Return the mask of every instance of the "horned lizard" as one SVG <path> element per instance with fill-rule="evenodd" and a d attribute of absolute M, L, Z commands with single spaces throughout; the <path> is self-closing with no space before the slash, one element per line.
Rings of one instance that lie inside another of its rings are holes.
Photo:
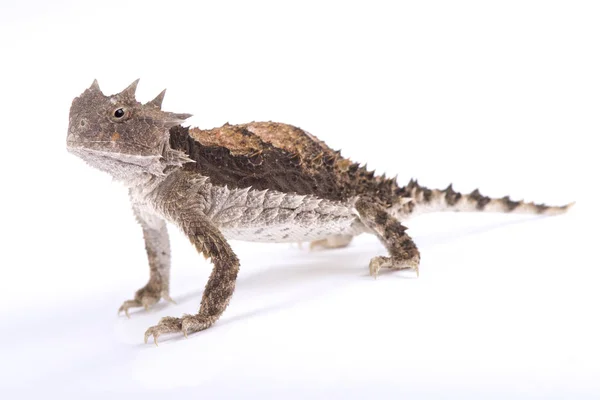
<path fill-rule="evenodd" d="M 412 179 L 406 186 L 399 186 L 396 180 L 376 175 L 365 167 L 349 160 L 306 131 L 287 124 L 272 122 L 254 122 L 205 130 L 181 125 L 191 115 L 163 111 L 161 107 L 165 92 L 143 105 L 135 99 L 137 80 L 121 92 L 110 96 L 103 95 L 96 81 L 73 101 L 70 111 L 67 145 L 68 150 L 96 168 L 107 172 L 127 186 L 134 214 L 142 228 L 150 270 L 149 282 L 118 308 L 129 316 L 128 309 L 136 307 L 151 307 L 162 299 L 169 301 L 170 247 L 165 220 L 180 228 L 199 252 L 212 260 L 213 268 L 197 314 L 163 318 L 145 332 L 145 342 L 152 335 L 155 343 L 161 334 L 173 332 L 190 333 L 200 331 L 213 325 L 225 310 L 233 294 L 240 263 L 227 239 L 263 242 L 311 242 L 311 246 L 330 248 L 347 246 L 354 236 L 364 233 L 375 234 L 390 254 L 371 258 L 369 272 L 375 277 L 382 268 L 419 270 L 420 252 L 401 222 L 418 213 L 434 211 L 487 211 L 554 215 L 566 212 L 570 205 L 556 207 L 484 196 L 477 190 L 465 195 L 454 191 L 451 185 L 443 190 L 430 190 Z"/>

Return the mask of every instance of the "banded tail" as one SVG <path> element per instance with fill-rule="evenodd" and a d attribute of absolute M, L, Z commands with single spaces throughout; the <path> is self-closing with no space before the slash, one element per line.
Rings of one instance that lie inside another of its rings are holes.
<path fill-rule="evenodd" d="M 392 208 L 392 212 L 401 220 L 411 215 L 431 212 L 446 211 L 476 212 L 480 211 L 487 212 L 515 213 L 526 214 L 557 215 L 565 213 L 575 204 L 573 203 L 561 206 L 551 206 L 531 202 L 513 201 L 507 196 L 500 198 L 492 198 L 482 195 L 477 188 L 469 194 L 462 194 L 453 190 L 452 183 L 445 190 L 431 189 L 419 185 L 417 180 L 411 180 L 408 185 L 400 189 L 399 201 Z"/>

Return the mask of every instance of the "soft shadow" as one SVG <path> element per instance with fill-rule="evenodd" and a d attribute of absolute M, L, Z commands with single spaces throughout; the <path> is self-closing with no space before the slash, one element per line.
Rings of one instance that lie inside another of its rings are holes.
<path fill-rule="evenodd" d="M 417 242 L 420 249 L 428 248 L 455 242 L 464 238 L 476 235 L 479 235 L 507 227 L 508 226 L 524 224 L 550 217 L 547 216 L 525 216 L 521 219 L 504 221 L 502 222 L 496 222 L 480 226 L 465 228 L 458 231 L 449 230 L 447 231 L 429 233 L 421 236 L 415 237 L 415 241 Z"/>
<path fill-rule="evenodd" d="M 304 282 L 318 280 L 333 276 L 368 276 L 368 261 L 374 255 L 373 251 L 363 251 L 365 247 L 376 247 L 363 245 L 350 248 L 321 251 L 296 250 L 292 262 L 282 259 L 280 264 L 276 260 L 270 262 L 270 266 L 255 273 L 238 278 L 236 285 L 236 291 L 245 290 L 267 290 L 272 287 L 280 288 L 286 285 L 291 286 L 298 286 Z M 204 289 L 200 288 L 180 295 L 172 295 L 177 305 L 184 304 L 191 300 L 201 299 Z M 172 305 L 164 300 L 150 308 L 149 313 L 158 312 Z M 142 308 L 130 310 L 130 315 L 148 313 Z M 245 263 L 242 256 L 242 268 L 253 262 L 258 262 L 256 258 Z M 293 248 L 290 252 L 294 252 Z"/>
<path fill-rule="evenodd" d="M 310 282 L 324 281 L 328 277 L 336 276 L 363 277 L 374 279 L 368 275 L 368 262 L 373 252 L 365 251 L 364 247 L 371 247 L 368 243 L 350 248 L 313 252 L 306 250 L 298 250 L 293 258 L 294 262 L 282 259 L 282 263 L 273 265 L 253 274 L 239 278 L 236 285 L 236 293 L 244 292 L 246 294 L 253 291 L 266 292 L 273 288 L 285 292 L 286 285 L 292 287 L 300 287 Z M 226 313 L 210 329 L 211 333 L 217 330 L 220 326 L 286 309 L 303 300 L 315 287 L 310 287 L 301 295 L 290 298 L 253 309 L 228 318 Z M 199 289 L 191 291 L 179 296 L 173 296 L 174 300 L 180 305 L 190 300 L 196 300 L 201 297 L 204 289 Z M 162 335 L 158 340 L 159 344 L 169 342 L 173 343 L 186 339 L 183 335 L 175 333 Z M 158 312 L 171 304 L 162 302 L 150 309 L 150 313 Z M 146 313 L 145 309 L 139 309 L 134 313 Z M 197 334 L 189 334 L 190 338 Z M 141 343 L 138 347 L 145 347 Z M 206 331 L 196 332 L 200 334 Z"/>
<path fill-rule="evenodd" d="M 371 258 L 377 255 L 385 254 L 385 248 L 375 239 L 371 241 L 353 242 L 346 248 L 323 250 L 309 250 L 305 247 L 289 249 L 290 254 L 289 258 L 282 258 L 278 252 L 278 259 L 269 260 L 269 266 L 249 275 L 247 274 L 239 278 L 236 284 L 236 292 L 265 291 L 275 288 L 280 291 L 285 287 L 299 287 L 308 282 L 318 281 L 335 276 L 345 276 L 366 279 L 374 279 L 369 274 L 368 265 Z M 545 216 L 523 216 L 523 218 L 462 229 L 458 232 L 450 230 L 441 232 L 436 232 L 414 238 L 421 250 L 458 241 L 464 238 L 490 232 L 510 226 L 528 223 L 546 218 Z M 218 325 L 274 311 L 294 304 L 291 300 L 273 305 L 256 309 L 230 319 L 223 318 Z M 199 301 L 204 291 L 203 287 L 173 297 L 178 306 L 193 301 Z M 142 308 L 130 310 L 130 315 L 145 314 L 157 314 L 174 305 L 163 300 L 147 311 Z M 380 276 L 391 274 L 406 279 L 416 279 L 416 274 L 411 271 L 385 270 L 380 271 Z M 261 262 L 261 257 L 250 257 L 246 262 L 241 255 L 242 267 Z M 198 285 L 203 286 L 203 282 Z"/>
<path fill-rule="evenodd" d="M 157 340 L 159 346 L 164 343 L 176 343 L 184 340 L 191 339 L 199 335 L 206 334 L 219 334 L 218 331 L 220 328 L 229 324 L 250 319 L 250 318 L 263 316 L 273 312 L 286 309 L 302 301 L 299 295 L 298 298 L 290 299 L 266 306 L 247 311 L 232 317 L 227 317 L 226 314 L 222 317 L 212 326 L 206 330 L 188 334 L 188 339 L 181 333 L 170 333 L 161 335 Z M 146 348 L 152 344 L 152 347 L 155 347 L 152 337 L 150 337 L 147 344 L 142 342 L 135 345 L 132 347 L 139 348 Z"/>

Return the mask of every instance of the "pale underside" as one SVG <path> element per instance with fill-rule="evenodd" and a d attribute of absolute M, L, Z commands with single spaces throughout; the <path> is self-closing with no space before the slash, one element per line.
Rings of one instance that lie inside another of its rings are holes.
<path fill-rule="evenodd" d="M 190 205 L 205 216 L 228 239 L 268 243 L 314 241 L 341 235 L 355 235 L 370 231 L 360 220 L 354 206 L 355 198 L 345 202 L 327 200 L 310 195 L 300 195 L 293 193 L 285 193 L 274 190 L 236 189 L 210 184 L 205 177 L 200 177 L 198 182 L 186 195 Z M 142 217 L 151 225 L 156 216 L 170 221 L 169 215 L 162 214 L 150 199 L 154 196 L 152 192 L 131 190 L 132 200 L 143 214 Z"/>
<path fill-rule="evenodd" d="M 311 196 L 284 193 L 272 190 L 259 191 L 250 189 L 230 189 L 226 187 L 212 186 L 210 190 L 211 201 L 204 213 L 219 229 L 224 236 L 229 239 L 258 242 L 289 242 L 314 241 L 337 235 L 355 235 L 368 230 L 360 221 L 351 201 L 345 203 L 321 199 Z"/>

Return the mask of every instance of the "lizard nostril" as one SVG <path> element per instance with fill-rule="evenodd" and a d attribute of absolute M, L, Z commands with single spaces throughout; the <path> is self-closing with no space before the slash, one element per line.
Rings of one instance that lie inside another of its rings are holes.
<path fill-rule="evenodd" d="M 82 127 L 85 126 L 85 122 L 86 121 L 82 120 L 81 119 L 80 124 Z"/>

